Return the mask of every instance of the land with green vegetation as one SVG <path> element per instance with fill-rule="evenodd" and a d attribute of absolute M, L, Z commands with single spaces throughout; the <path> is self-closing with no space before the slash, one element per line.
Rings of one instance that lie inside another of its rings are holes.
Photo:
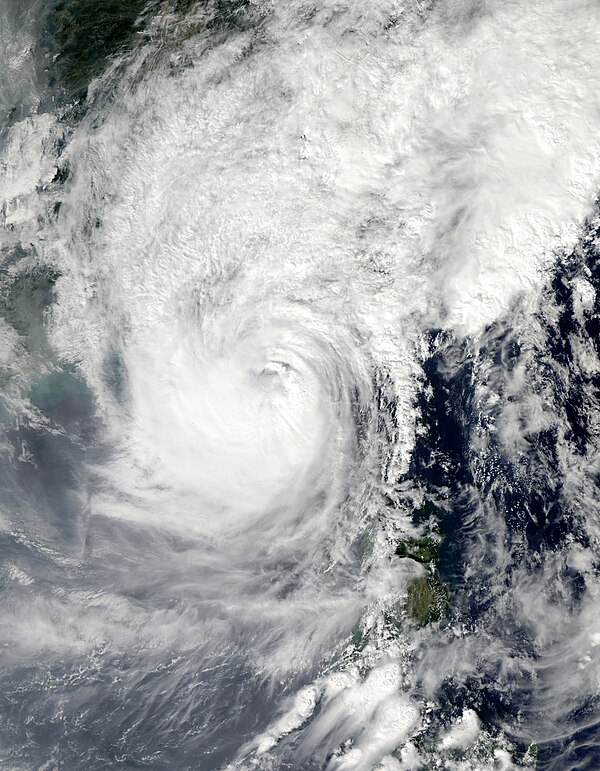
<path fill-rule="evenodd" d="M 413 515 L 416 524 L 426 524 L 429 534 L 422 537 L 408 537 L 398 542 L 395 555 L 403 559 L 411 559 L 425 566 L 427 573 L 414 579 L 409 583 L 405 608 L 410 618 L 420 627 L 442 620 L 448 613 L 450 601 L 449 587 L 440 577 L 437 566 L 441 540 L 438 521 L 441 515 L 441 511 L 430 502 L 425 502 Z"/>
<path fill-rule="evenodd" d="M 198 17 L 180 29 L 186 33 L 182 37 L 190 37 L 203 31 L 216 31 L 243 26 L 249 0 L 105 0 L 101 3 L 92 3 L 87 0 L 61 0 L 48 10 L 44 18 L 42 35 L 49 59 L 48 72 L 51 86 L 63 91 L 69 99 L 84 99 L 90 81 L 103 73 L 112 58 L 131 49 L 140 42 L 143 31 L 153 16 L 173 17 L 172 27 L 188 14 L 198 12 Z M 174 42 L 181 38 L 182 34 L 173 34 Z"/>

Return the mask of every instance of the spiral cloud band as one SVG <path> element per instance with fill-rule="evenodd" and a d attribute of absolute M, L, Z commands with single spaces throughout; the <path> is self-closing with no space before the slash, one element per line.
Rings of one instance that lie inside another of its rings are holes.
<path fill-rule="evenodd" d="M 4 121 L 0 136 L 2 249 L 0 342 L 2 611 L 0 763 L 8 768 L 376 771 L 592 768 L 600 756 L 598 579 L 598 217 L 596 199 L 600 182 L 600 9 L 594 0 L 326 1 L 114 3 L 95 10 L 82 0 L 17 7 L 0 0 L 0 106 Z"/>

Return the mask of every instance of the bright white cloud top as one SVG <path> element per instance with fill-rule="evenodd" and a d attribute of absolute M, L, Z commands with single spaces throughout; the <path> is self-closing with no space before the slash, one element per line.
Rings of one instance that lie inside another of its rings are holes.
<path fill-rule="evenodd" d="M 105 768 L 110 762 L 153 768 L 409 771 L 434 762 L 447 769 L 571 768 L 588 745 L 600 754 L 600 740 L 584 733 L 597 723 L 598 648 L 598 468 L 595 201 L 600 183 L 600 6 L 592 0 L 458 2 L 325 2 L 312 6 L 293 1 L 249 4 L 217 24 L 232 4 L 156 8 L 139 27 L 139 44 L 123 50 L 89 86 L 85 107 L 57 106 L 36 77 L 34 35 L 8 5 L 1 11 L 2 111 L 21 110 L 6 119 L 0 147 L 5 302 L 0 341 L 5 497 L 0 499 L 7 598 L 0 637 L 5 653 L 7 695 L 0 755 L 10 768 Z"/>

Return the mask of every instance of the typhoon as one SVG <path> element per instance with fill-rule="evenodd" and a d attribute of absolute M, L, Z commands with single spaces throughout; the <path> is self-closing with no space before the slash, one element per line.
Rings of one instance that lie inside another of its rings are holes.
<path fill-rule="evenodd" d="M 189 771 L 567 771 L 600 769 L 600 297 L 600 6 L 596 0 L 198 0 L 0 0 L 0 766 L 10 771 L 137 769 Z"/>

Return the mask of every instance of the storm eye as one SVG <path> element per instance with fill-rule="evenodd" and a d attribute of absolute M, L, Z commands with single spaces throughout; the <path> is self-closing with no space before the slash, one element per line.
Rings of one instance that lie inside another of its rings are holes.
<path fill-rule="evenodd" d="M 598 449 L 600 162 L 600 1 L 377 0 L 373 2 L 218 0 L 0 0 L 0 585 L 0 768 L 113 768 L 370 771 L 422 768 L 535 768 L 538 740 L 543 768 L 600 768 L 600 579 Z"/>
<path fill-rule="evenodd" d="M 259 384 L 264 387 L 275 388 L 279 386 L 283 386 L 282 380 L 289 376 L 293 370 L 292 366 L 283 361 L 275 360 L 271 360 L 265 364 L 258 374 L 257 379 Z"/>
<path fill-rule="evenodd" d="M 276 360 L 272 360 L 267 363 L 262 370 L 261 375 L 268 376 L 273 376 L 278 375 L 285 374 L 289 373 L 292 369 L 291 365 L 283 361 Z"/>

